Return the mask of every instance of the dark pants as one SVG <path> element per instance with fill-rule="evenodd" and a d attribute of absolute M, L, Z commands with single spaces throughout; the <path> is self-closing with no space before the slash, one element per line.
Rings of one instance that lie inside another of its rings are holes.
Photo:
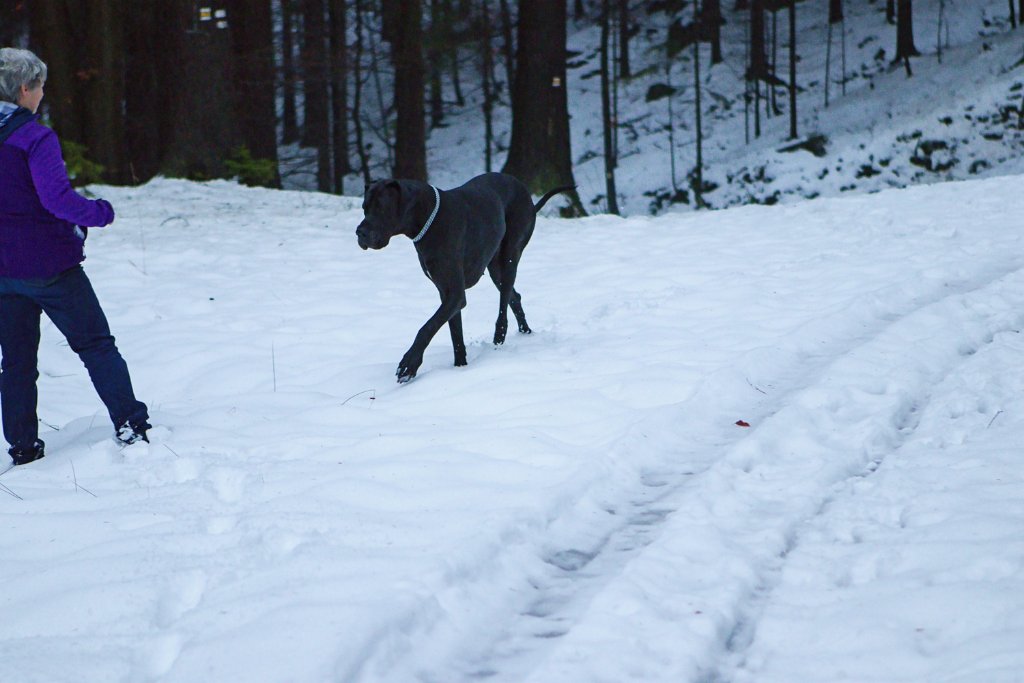
<path fill-rule="evenodd" d="M 106 319 L 84 270 L 79 265 L 47 280 L 27 280 L 0 277 L 0 349 L 2 356 L 0 379 L 0 405 L 5 439 L 14 447 L 30 448 L 38 437 L 37 398 L 36 382 L 39 376 L 37 366 L 41 313 L 45 312 L 81 359 L 116 428 L 127 422 L 137 424 L 148 420 L 147 406 L 135 398 L 127 366 L 117 349 Z"/>

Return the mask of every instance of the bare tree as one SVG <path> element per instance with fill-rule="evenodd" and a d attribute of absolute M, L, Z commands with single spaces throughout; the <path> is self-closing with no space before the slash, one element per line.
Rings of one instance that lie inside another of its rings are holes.
<path fill-rule="evenodd" d="M 574 185 L 571 156 L 566 75 L 567 10 L 565 3 L 546 0 L 519 0 L 516 77 L 512 100 L 513 121 L 509 153 L 503 171 L 519 178 L 535 193 L 539 194 L 559 185 Z M 574 190 L 570 195 L 572 215 L 585 215 L 585 210 Z"/>
<path fill-rule="evenodd" d="M 750 22 L 749 27 L 749 59 L 746 80 L 754 87 L 755 137 L 760 137 L 761 132 L 760 109 L 761 89 L 760 85 L 762 81 L 767 81 L 769 76 L 765 39 L 764 0 L 751 0 L 749 7 Z"/>
<path fill-rule="evenodd" d="M 68 3 L 57 0 L 36 0 L 31 11 L 31 45 L 48 64 L 48 74 L 46 107 L 56 128 L 65 142 L 83 144 L 88 150 L 89 158 L 104 167 L 104 179 L 110 182 L 127 182 L 131 180 L 127 162 L 123 120 L 124 80 L 124 52 L 123 9 L 117 0 L 97 0 L 91 3 Z"/>
<path fill-rule="evenodd" d="M 481 0 L 477 22 L 480 39 L 480 57 L 481 79 L 483 95 L 482 110 L 484 121 L 484 166 L 486 172 L 492 172 L 493 122 L 493 108 L 497 98 L 495 93 L 493 73 L 493 54 L 492 31 L 490 19 L 490 9 L 488 0 Z"/>
<path fill-rule="evenodd" d="M 29 14 L 27 2 L 5 2 L 0 4 L 0 45 L 7 46 L 22 46 L 26 40 L 29 32 Z"/>
<path fill-rule="evenodd" d="M 790 107 L 790 138 L 793 139 L 797 138 L 797 94 L 796 71 L 797 60 L 796 41 L 796 0 L 790 0 L 788 9 L 790 41 L 789 50 L 789 85 Z"/>
<path fill-rule="evenodd" d="M 455 96 L 455 101 L 458 107 L 462 107 L 466 104 L 461 85 L 461 76 L 459 52 L 460 41 L 451 35 L 446 39 L 447 59 L 450 66 L 452 86 Z M 456 31 L 452 23 L 452 17 L 458 16 L 466 19 L 472 15 L 471 0 L 459 0 L 459 7 L 457 11 L 453 11 L 451 6 L 452 0 L 444 0 L 446 9 L 445 13 L 448 18 L 448 33 L 452 35 Z"/>
<path fill-rule="evenodd" d="M 611 0 L 602 0 L 600 51 L 601 92 L 606 191 L 608 213 L 619 214 L 615 178 L 615 170 L 617 163 L 614 150 L 613 139 L 613 130 L 615 126 L 611 106 L 611 83 L 612 77 L 609 66 L 609 44 L 611 16 Z"/>
<path fill-rule="evenodd" d="M 277 144 L 274 87 L 275 73 L 271 0 L 227 0 L 227 20 L 230 27 L 235 68 L 233 72 L 233 80 L 235 100 L 232 104 L 237 112 L 242 142 L 254 158 L 272 161 L 275 169 L 274 178 L 269 182 L 273 186 L 280 186 L 280 180 L 277 174 Z"/>
<path fill-rule="evenodd" d="M 914 43 L 912 13 L 912 0 L 898 0 L 897 11 L 897 44 L 895 61 L 898 62 L 902 60 L 906 69 L 908 77 L 913 75 L 909 58 L 921 55 Z"/>
<path fill-rule="evenodd" d="M 618 10 L 618 46 L 619 58 L 618 56 L 619 77 L 628 79 L 631 75 L 631 70 L 629 44 L 631 33 L 630 27 L 631 21 L 631 16 L 629 4 L 629 0 L 617 0 Z"/>
<path fill-rule="evenodd" d="M 393 174 L 397 178 L 427 181 L 425 108 L 424 104 L 425 68 L 423 50 L 422 5 L 416 0 L 384 0 L 385 39 L 392 45 L 392 58 L 395 66 L 394 97 L 397 118 L 395 137 L 395 162 Z"/>
<path fill-rule="evenodd" d="M 372 182 L 368 152 L 365 144 L 362 121 L 362 104 L 363 82 L 362 64 L 364 53 L 364 0 L 355 0 L 354 9 L 356 21 L 355 32 L 355 42 L 353 60 L 353 75 L 354 89 L 352 118 L 357 151 L 360 161 L 360 167 L 364 182 L 367 186 Z"/>
<path fill-rule="evenodd" d="M 829 106 L 829 96 L 831 77 L 831 60 L 833 25 L 844 22 L 843 7 L 842 0 L 829 0 L 829 7 L 827 37 L 826 62 L 825 75 L 825 107 Z M 845 30 L 842 30 L 843 36 L 843 68 L 842 81 L 845 85 Z"/>
<path fill-rule="evenodd" d="M 352 172 L 348 136 L 349 121 L 348 108 L 348 95 L 349 55 L 347 43 L 347 9 L 345 0 L 329 0 L 331 95 L 331 123 L 332 127 L 331 144 L 333 155 L 333 191 L 337 194 L 344 194 L 344 177 Z"/>
<path fill-rule="evenodd" d="M 282 94 L 283 104 L 282 127 L 282 143 L 289 144 L 299 141 L 300 133 L 298 123 L 295 83 L 297 79 L 295 66 L 294 41 L 296 12 L 294 4 L 295 0 L 281 0 L 282 42 Z"/>
<path fill-rule="evenodd" d="M 323 192 L 329 192 L 332 186 L 331 177 L 330 132 L 328 106 L 328 61 L 326 51 L 326 29 L 324 0 L 303 0 L 303 35 L 301 55 L 303 75 L 304 113 L 302 131 L 302 146 L 317 149 L 317 189 Z"/>
<path fill-rule="evenodd" d="M 702 33 L 711 44 L 711 65 L 720 64 L 723 60 L 721 45 L 721 27 L 723 20 L 721 9 L 721 0 L 703 0 L 700 20 L 702 29 Z"/>
<path fill-rule="evenodd" d="M 444 110 L 442 92 L 442 62 L 441 55 L 445 52 L 444 45 L 449 42 L 449 19 L 441 0 L 430 0 L 429 8 L 430 14 L 429 31 L 427 35 L 427 47 L 429 75 L 429 112 L 431 127 L 435 128 L 443 124 Z"/>
<path fill-rule="evenodd" d="M 508 92 L 512 93 L 515 76 L 515 48 L 513 36 L 514 31 L 512 18 L 508 0 L 500 0 L 499 6 L 501 18 L 503 42 L 502 49 L 504 57 L 505 63 Z"/>
<path fill-rule="evenodd" d="M 705 207 L 703 196 L 703 139 L 701 93 L 700 46 L 701 41 L 697 40 L 694 44 L 694 52 L 693 56 L 694 68 L 696 153 L 693 187 L 695 204 L 699 209 Z M 713 16 L 708 14 L 706 5 L 698 12 L 696 2 L 694 6 L 695 21 L 698 25 L 709 20 L 716 21 Z"/>

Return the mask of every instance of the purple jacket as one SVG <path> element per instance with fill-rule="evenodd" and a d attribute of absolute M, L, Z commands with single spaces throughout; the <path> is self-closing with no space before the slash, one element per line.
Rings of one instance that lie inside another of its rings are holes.
<path fill-rule="evenodd" d="M 77 265 L 85 259 L 83 248 L 86 233 L 75 226 L 103 227 L 114 221 L 114 211 L 106 200 L 89 200 L 76 193 L 71 187 L 56 134 L 38 122 L 35 118 L 13 132 L 0 146 L 0 277 L 26 279 L 49 278 Z"/>

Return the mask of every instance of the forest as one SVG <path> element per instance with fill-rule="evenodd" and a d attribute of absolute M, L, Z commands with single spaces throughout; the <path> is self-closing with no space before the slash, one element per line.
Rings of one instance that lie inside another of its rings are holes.
<path fill-rule="evenodd" d="M 619 213 L 616 173 L 624 142 L 639 135 L 622 91 L 643 91 L 643 106 L 668 106 L 668 120 L 655 126 L 670 148 L 671 188 L 651 188 L 652 206 L 692 201 L 698 208 L 717 183 L 706 180 L 707 119 L 725 111 L 743 111 L 743 128 L 728 135 L 757 140 L 769 118 L 788 121 L 784 139 L 813 152 L 821 139 L 800 128 L 799 109 L 811 86 L 824 90 L 824 104 L 846 93 L 847 85 L 870 77 L 863 64 L 847 63 L 847 52 L 871 42 L 845 26 L 846 13 L 871 8 L 879 25 L 891 27 L 891 45 L 873 45 L 875 71 L 903 70 L 910 79 L 920 51 L 914 40 L 915 4 L 938 9 L 937 41 L 927 50 L 942 56 L 945 7 L 964 9 L 962 0 L 520 0 L 19 0 L 0 7 L 0 43 L 34 49 L 50 67 L 43 116 L 60 133 L 68 163 L 78 183 L 141 184 L 158 175 L 202 180 L 234 177 L 247 184 L 357 194 L 370 179 L 388 176 L 427 180 L 433 175 L 427 159 L 437 131 L 469 123 L 480 132 L 472 155 L 481 157 L 480 170 L 511 172 L 537 192 L 558 184 L 575 184 L 574 167 L 590 157 L 601 156 L 604 191 L 586 203 L 575 195 L 563 215 L 581 215 L 593 210 Z M 571 100 L 568 78 L 597 79 L 601 144 L 584 154 L 571 148 L 571 121 L 585 105 Z M 1024 0 L 1007 0 L 1001 16 L 982 16 L 988 30 L 1013 30 L 1024 13 Z M 803 12 L 827 12 L 826 45 L 796 23 Z M 729 54 L 730 87 L 711 78 Z M 825 76 L 806 53 L 824 50 Z M 569 47 L 569 35 L 585 36 L 584 49 Z"/>

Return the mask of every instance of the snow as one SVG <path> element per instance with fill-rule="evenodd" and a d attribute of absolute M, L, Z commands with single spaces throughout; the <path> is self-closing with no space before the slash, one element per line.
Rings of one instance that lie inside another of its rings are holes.
<path fill-rule="evenodd" d="M 358 199 L 162 179 L 137 188 L 93 187 L 119 211 L 116 224 L 89 235 L 87 268 L 154 423 L 152 442 L 119 449 L 85 372 L 51 324 L 45 323 L 40 359 L 40 409 L 48 456 L 0 477 L 13 495 L 0 495 L 0 562 L 7 585 L 0 598 L 0 679 L 14 681 L 343 681 L 355 683 L 494 681 L 1024 681 L 1023 379 L 1024 253 L 1017 217 L 1024 211 L 1019 175 L 788 204 L 656 217 L 542 219 L 520 266 L 518 285 L 533 333 L 491 346 L 497 294 L 487 282 L 473 288 L 463 314 L 470 365 L 455 369 L 447 333 L 437 335 L 414 382 L 398 386 L 393 371 L 418 328 L 436 308 L 436 295 L 404 238 L 379 253 L 357 248 Z"/>

